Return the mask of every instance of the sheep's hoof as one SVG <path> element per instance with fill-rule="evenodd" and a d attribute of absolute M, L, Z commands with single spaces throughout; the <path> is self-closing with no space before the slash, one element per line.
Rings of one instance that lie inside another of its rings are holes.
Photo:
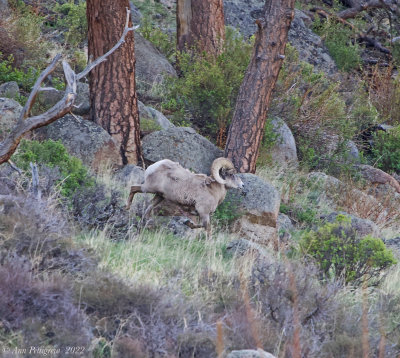
<path fill-rule="evenodd" d="M 192 229 L 199 228 L 199 226 L 195 224 L 189 219 L 188 219 L 183 222 L 183 223 L 188 226 L 188 227 Z"/>

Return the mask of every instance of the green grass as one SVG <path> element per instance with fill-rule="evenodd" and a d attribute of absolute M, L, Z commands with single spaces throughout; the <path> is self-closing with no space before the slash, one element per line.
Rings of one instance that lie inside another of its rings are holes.
<path fill-rule="evenodd" d="M 172 279 L 180 277 L 180 284 L 188 295 L 198 290 L 198 280 L 205 269 L 218 274 L 229 275 L 234 268 L 234 260 L 226 254 L 225 249 L 229 236 L 221 234 L 215 235 L 212 240 L 182 238 L 178 238 L 168 233 L 161 231 L 152 232 L 144 231 L 136 237 L 132 237 L 128 240 L 116 242 L 109 239 L 106 230 L 87 234 L 82 236 L 81 241 L 93 249 L 100 258 L 99 266 L 116 274 L 125 280 L 133 282 L 151 283 L 157 285 L 165 285 Z"/>

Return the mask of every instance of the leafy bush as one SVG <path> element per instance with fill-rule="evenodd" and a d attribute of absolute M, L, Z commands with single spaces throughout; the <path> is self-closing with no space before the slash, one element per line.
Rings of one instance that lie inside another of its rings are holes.
<path fill-rule="evenodd" d="M 174 62 L 175 58 L 175 45 L 176 39 L 173 37 L 171 37 L 165 33 L 158 27 L 154 26 L 151 22 L 148 16 L 145 16 L 141 22 L 141 25 L 138 30 L 144 38 L 148 40 L 167 57 L 170 62 Z"/>
<path fill-rule="evenodd" d="M 335 61 L 337 66 L 340 70 L 347 71 L 358 68 L 361 62 L 359 46 L 356 43 L 352 44 L 351 38 L 353 34 L 352 30 L 333 20 L 328 20 L 322 23 L 317 16 L 317 19 L 314 23 L 314 31 L 324 37 L 326 46 L 328 49 L 330 54 Z"/>
<path fill-rule="evenodd" d="M 71 197 L 76 190 L 81 187 L 89 187 L 93 186 L 94 181 L 90 177 L 87 170 L 83 165 L 80 159 L 69 155 L 63 144 L 59 141 L 48 140 L 43 142 L 22 140 L 17 152 L 13 155 L 13 159 L 17 165 L 24 170 L 29 170 L 30 162 L 34 162 L 51 168 L 58 167 L 61 173 L 61 178 L 59 181 L 62 195 L 66 197 Z"/>
<path fill-rule="evenodd" d="M 18 44 L 17 50 L 19 51 L 13 52 L 17 57 L 19 53 L 23 52 L 23 60 L 19 65 L 23 64 L 26 68 L 30 66 L 37 68 L 41 68 L 43 65 L 43 59 L 47 58 L 50 52 L 55 47 L 52 43 L 43 38 L 42 29 L 44 22 L 44 16 L 38 15 L 37 10 L 33 6 L 27 5 L 22 0 L 10 0 L 10 5 L 13 9 L 13 12 L 10 18 L 2 24 L 8 33 L 11 47 L 16 44 Z"/>
<path fill-rule="evenodd" d="M 81 43 L 86 39 L 87 35 L 87 28 L 86 5 L 86 1 L 79 1 L 77 4 L 72 0 L 61 5 L 57 4 L 55 8 L 55 11 L 60 13 L 60 16 L 57 21 L 56 25 L 65 29 L 66 30 L 65 37 L 66 42 L 73 46 L 75 46 Z"/>
<path fill-rule="evenodd" d="M 245 41 L 239 33 L 228 27 L 226 33 L 226 39 L 223 52 L 215 58 L 205 53 L 192 55 L 187 53 L 180 53 L 177 58 L 182 76 L 178 78 L 171 78 L 167 86 L 167 103 L 164 108 L 175 111 L 180 121 L 185 111 L 189 112 L 192 120 L 202 133 L 215 139 L 219 136 L 222 138 L 228 124 L 234 106 L 238 91 L 250 58 L 250 53 L 252 46 L 251 41 Z M 219 144 L 223 146 L 223 140 L 219 139 Z"/>
<path fill-rule="evenodd" d="M 375 165 L 379 168 L 386 172 L 390 172 L 394 171 L 400 173 L 400 126 L 387 132 L 379 132 L 374 135 L 372 150 L 372 159 Z"/>
<path fill-rule="evenodd" d="M 369 279 L 377 278 L 380 272 L 384 269 L 396 263 L 391 251 L 386 248 L 382 240 L 373 237 L 369 235 L 361 239 L 357 237 L 356 232 L 351 226 L 351 219 L 343 215 L 338 215 L 334 223 L 328 223 L 318 229 L 318 231 L 312 231 L 305 233 L 301 239 L 300 244 L 301 251 L 315 259 L 321 270 L 323 277 L 327 278 L 333 275 L 339 278 L 343 277 L 346 283 L 358 281 L 365 275 Z"/>
<path fill-rule="evenodd" d="M 274 127 L 272 123 L 272 118 L 268 117 L 266 121 L 264 128 L 264 132 L 261 144 L 259 151 L 259 156 L 257 160 L 257 165 L 261 165 L 260 166 L 268 164 L 272 162 L 272 158 L 270 152 L 271 148 L 273 147 L 276 142 L 280 140 L 279 134 L 274 131 Z"/>
<path fill-rule="evenodd" d="M 0 83 L 8 82 L 13 81 L 17 82 L 20 87 L 27 91 L 30 91 L 34 84 L 38 76 L 38 71 L 33 68 L 29 68 L 25 73 L 23 70 L 17 68 L 13 68 L 12 64 L 13 64 L 14 60 L 12 55 L 5 59 L 2 56 L 0 51 Z"/>
<path fill-rule="evenodd" d="M 239 200 L 226 199 L 218 206 L 215 212 L 212 217 L 212 219 L 216 219 L 220 227 L 223 227 L 232 224 L 235 219 L 239 218 L 242 214 L 240 208 L 240 204 Z"/>
<path fill-rule="evenodd" d="M 347 144 L 348 140 L 352 139 L 357 128 L 356 121 L 349 115 L 344 98 L 341 93 L 340 85 L 330 79 L 323 73 L 317 72 L 313 66 L 300 60 L 298 51 L 288 44 L 285 53 L 286 57 L 279 75 L 270 109 L 269 116 L 283 117 L 295 136 L 301 165 L 309 169 L 317 169 L 337 173 L 337 166 L 343 164 L 343 159 L 348 156 L 349 148 Z"/>

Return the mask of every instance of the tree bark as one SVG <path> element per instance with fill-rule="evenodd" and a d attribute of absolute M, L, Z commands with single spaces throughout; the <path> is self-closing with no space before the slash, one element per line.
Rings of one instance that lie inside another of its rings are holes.
<path fill-rule="evenodd" d="M 263 11 L 264 17 L 256 21 L 258 28 L 256 32 L 256 38 L 251 60 L 240 88 L 225 148 L 225 156 L 231 159 L 237 169 L 241 172 L 247 172 L 254 173 L 256 169 L 256 163 L 262 138 L 270 100 L 284 57 L 284 51 L 291 22 L 294 16 L 294 0 L 266 0 Z"/>
<path fill-rule="evenodd" d="M 179 51 L 185 51 L 194 47 L 196 51 L 209 53 L 216 55 L 220 53 L 222 49 L 225 36 L 225 30 L 223 6 L 223 0 L 177 0 L 177 9 L 176 13 L 177 25 L 177 47 Z"/>
<path fill-rule="evenodd" d="M 103 127 L 116 140 L 120 147 L 120 151 L 123 163 L 137 164 L 141 157 L 139 117 L 135 84 L 135 68 L 134 37 L 132 31 L 125 37 L 125 44 L 112 54 L 107 61 L 102 63 L 91 72 L 89 78 L 91 108 L 90 113 L 90 119 Z M 126 8 L 130 8 L 128 0 L 87 0 L 88 37 L 88 48 L 89 58 L 96 58 L 107 52 L 119 39 L 123 31 L 123 25 L 125 18 Z M 133 26 L 130 20 L 129 27 Z"/>

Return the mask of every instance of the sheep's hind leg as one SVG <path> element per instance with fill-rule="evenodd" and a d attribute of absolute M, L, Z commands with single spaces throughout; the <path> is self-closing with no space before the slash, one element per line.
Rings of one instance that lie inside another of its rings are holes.
<path fill-rule="evenodd" d="M 131 206 L 133 199 L 134 195 L 137 193 L 142 193 L 141 185 L 134 185 L 136 186 L 131 186 L 131 188 L 126 207 L 126 210 L 129 210 Z"/>
<path fill-rule="evenodd" d="M 156 194 L 152 200 L 150 204 L 146 210 L 144 216 L 142 216 L 146 219 L 148 219 L 153 209 L 154 209 L 165 199 L 161 196 Z"/>

